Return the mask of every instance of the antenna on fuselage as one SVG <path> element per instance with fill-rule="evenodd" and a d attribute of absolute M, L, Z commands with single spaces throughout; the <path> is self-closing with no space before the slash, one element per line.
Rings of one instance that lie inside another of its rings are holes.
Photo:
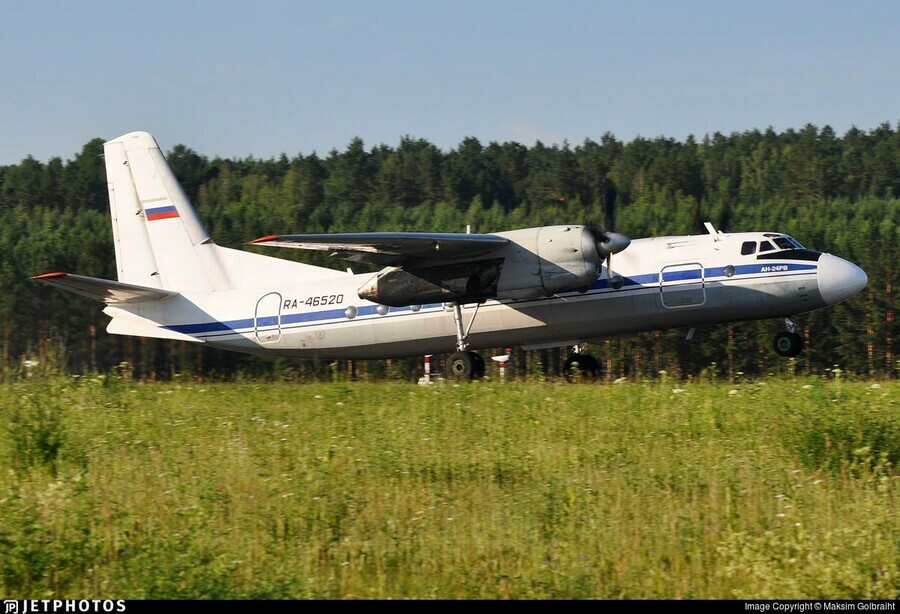
<path fill-rule="evenodd" d="M 707 221 L 708 222 L 704 222 L 704 226 L 714 241 L 719 241 L 718 235 L 724 234 L 720 231 L 717 231 L 711 222 Z"/>

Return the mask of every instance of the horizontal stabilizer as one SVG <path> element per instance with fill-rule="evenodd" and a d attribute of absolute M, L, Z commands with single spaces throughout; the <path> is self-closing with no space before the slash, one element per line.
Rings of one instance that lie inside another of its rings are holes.
<path fill-rule="evenodd" d="M 444 263 L 455 260 L 471 259 L 488 254 L 508 244 L 508 238 L 489 234 L 437 233 L 372 232 L 367 233 L 312 234 L 292 235 L 272 235 L 253 240 L 251 244 L 312 250 L 329 251 L 335 256 L 347 260 L 386 266 L 406 266 L 438 261 Z"/>
<path fill-rule="evenodd" d="M 54 272 L 32 277 L 34 281 L 58 287 L 92 299 L 97 300 L 109 305 L 146 303 L 164 300 L 177 296 L 178 292 L 170 291 L 108 280 L 60 272 Z"/>

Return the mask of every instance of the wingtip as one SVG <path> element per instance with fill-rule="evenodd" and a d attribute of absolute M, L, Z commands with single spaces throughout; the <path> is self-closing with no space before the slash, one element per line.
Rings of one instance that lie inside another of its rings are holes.
<path fill-rule="evenodd" d="M 50 272 L 52 273 L 41 274 L 43 275 L 34 276 L 30 279 L 38 281 L 50 279 L 56 279 L 66 277 L 69 273 L 61 272 Z"/>
<path fill-rule="evenodd" d="M 270 242 L 278 239 L 278 235 L 269 235 L 262 237 L 249 241 L 249 244 L 257 244 L 261 243 Z"/>

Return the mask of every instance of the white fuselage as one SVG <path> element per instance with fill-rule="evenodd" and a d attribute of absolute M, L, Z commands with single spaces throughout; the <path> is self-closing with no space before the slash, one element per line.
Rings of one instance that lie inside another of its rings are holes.
<path fill-rule="evenodd" d="M 514 346 L 562 345 L 653 330 L 782 317 L 822 308 L 849 297 L 859 288 L 845 277 L 861 271 L 854 265 L 831 255 L 802 250 L 775 250 L 764 257 L 759 252 L 743 255 L 741 246 L 777 235 L 772 233 L 713 234 L 635 239 L 625 251 L 612 257 L 612 269 L 625 282 L 618 290 L 609 286 L 606 268 L 586 291 L 571 290 L 524 300 L 488 300 L 480 305 L 465 305 L 462 312 L 470 349 Z M 392 308 L 361 299 L 357 291 L 375 275 L 333 271 L 333 275 L 322 272 L 314 279 L 296 280 L 287 275 L 267 276 L 248 288 L 210 292 L 187 292 L 169 301 L 130 310 L 130 316 L 163 325 L 176 338 L 187 338 L 225 349 L 301 357 L 366 359 L 453 352 L 458 334 L 452 307 L 441 303 Z"/>

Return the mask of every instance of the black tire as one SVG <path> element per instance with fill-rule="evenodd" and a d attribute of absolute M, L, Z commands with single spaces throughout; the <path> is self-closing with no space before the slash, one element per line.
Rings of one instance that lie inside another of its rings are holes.
<path fill-rule="evenodd" d="M 774 348 L 777 354 L 783 357 L 795 357 L 800 354 L 803 348 L 803 339 L 799 334 L 786 331 L 782 331 L 775 336 L 774 343 Z"/>
<path fill-rule="evenodd" d="M 469 380 L 474 377 L 475 369 L 475 361 L 471 352 L 455 352 L 447 359 L 446 368 L 449 379 L 462 380 Z"/>
<path fill-rule="evenodd" d="M 480 379 L 484 377 L 486 370 L 486 366 L 485 362 L 483 358 L 480 354 L 473 352 L 469 352 L 473 359 L 473 368 L 472 379 Z"/>
<path fill-rule="evenodd" d="M 563 373 L 566 380 L 570 382 L 594 382 L 599 378 L 600 372 L 600 365 L 596 358 L 589 354 L 573 354 L 565 361 Z"/>

